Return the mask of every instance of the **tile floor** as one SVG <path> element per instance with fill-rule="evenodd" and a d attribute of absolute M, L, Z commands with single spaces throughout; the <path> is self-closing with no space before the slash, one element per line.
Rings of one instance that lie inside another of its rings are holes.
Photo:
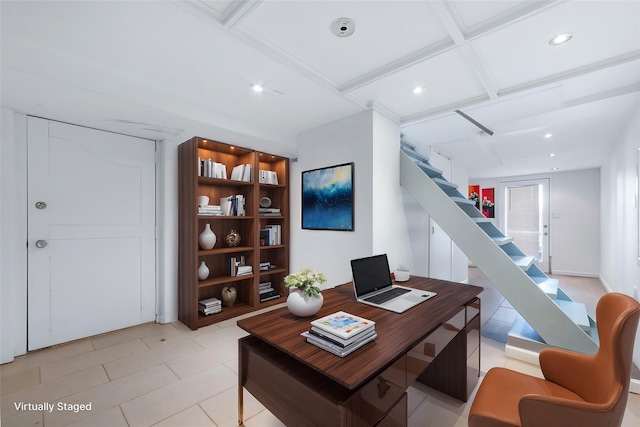
<path fill-rule="evenodd" d="M 235 324 L 234 319 L 194 331 L 177 322 L 169 325 L 147 324 L 30 353 L 0 367 L 1 423 L 2 427 L 43 426 L 87 426 L 94 427 L 147 426 L 178 427 L 237 426 L 237 339 L 245 334 Z M 409 389 L 409 426 L 466 427 L 470 403 L 464 403 L 417 383 Z M 487 279 L 474 268 L 470 268 L 470 282 L 486 288 L 481 295 L 483 327 L 492 328 L 497 333 L 505 329 L 516 313 Z M 505 358 L 502 342 L 482 336 L 482 373 L 494 366 L 502 366 L 540 376 L 539 367 Z M 564 290 L 575 299 L 586 303 L 589 311 L 593 316 L 597 299 L 604 291 L 598 280 L 562 276 L 560 280 Z M 283 425 L 258 402 L 245 393 L 245 426 L 250 427 L 267 427 Z M 630 394 L 623 427 L 640 426 L 640 395 Z M 18 410 L 15 405 L 20 402 L 35 404 L 51 403 L 56 406 L 52 412 Z M 58 409 L 65 403 L 70 405 L 66 411 Z M 77 406 L 90 403 L 91 408 Z"/>

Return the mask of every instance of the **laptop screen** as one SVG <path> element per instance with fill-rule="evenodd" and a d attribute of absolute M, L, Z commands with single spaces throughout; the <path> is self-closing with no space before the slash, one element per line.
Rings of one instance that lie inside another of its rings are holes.
<path fill-rule="evenodd" d="M 369 257 L 351 260 L 351 265 L 355 292 L 358 297 L 369 293 L 392 285 L 388 261 L 386 253 Z"/>

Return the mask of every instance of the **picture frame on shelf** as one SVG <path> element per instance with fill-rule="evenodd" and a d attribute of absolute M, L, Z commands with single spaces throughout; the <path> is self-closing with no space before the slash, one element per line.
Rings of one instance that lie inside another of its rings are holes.
<path fill-rule="evenodd" d="M 302 172 L 302 229 L 349 231 L 354 231 L 354 162 L 342 164 L 310 170 Z"/>

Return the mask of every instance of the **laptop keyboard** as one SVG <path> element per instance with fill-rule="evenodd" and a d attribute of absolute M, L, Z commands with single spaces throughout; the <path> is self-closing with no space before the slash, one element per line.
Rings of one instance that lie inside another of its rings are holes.
<path fill-rule="evenodd" d="M 388 301 L 410 291 L 409 289 L 399 288 L 393 288 L 387 291 L 365 299 L 364 300 L 371 303 L 380 304 Z"/>

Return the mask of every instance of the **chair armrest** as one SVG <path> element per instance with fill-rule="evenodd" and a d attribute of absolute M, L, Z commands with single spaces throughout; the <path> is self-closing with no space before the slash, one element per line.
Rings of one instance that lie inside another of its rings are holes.
<path fill-rule="evenodd" d="M 519 402 L 519 411 L 522 427 L 537 427 L 541 426 L 550 427 L 565 427 L 569 426 L 592 427 L 600 427 L 609 426 L 612 418 L 611 410 L 611 405 L 603 404 L 595 404 L 582 401 L 550 396 L 536 395 L 525 395 Z"/>
<path fill-rule="evenodd" d="M 540 367 L 546 380 L 550 381 L 570 390 L 584 398 L 589 395 L 589 389 L 592 385 L 592 374 L 594 367 L 594 360 L 592 355 L 583 354 L 565 350 L 552 348 L 548 348 L 541 351 L 539 357 Z"/>

